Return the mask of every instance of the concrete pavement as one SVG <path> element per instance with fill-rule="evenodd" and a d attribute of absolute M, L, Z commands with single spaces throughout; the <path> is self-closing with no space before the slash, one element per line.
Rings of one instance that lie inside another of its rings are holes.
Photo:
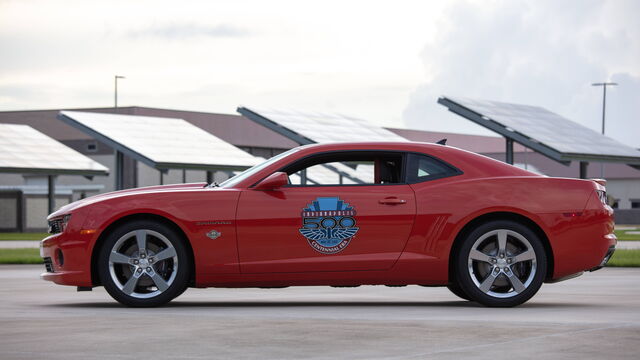
<path fill-rule="evenodd" d="M 233 358 L 238 359 L 418 359 L 431 358 L 454 359 L 466 358 L 493 359 L 497 357 L 520 358 L 587 359 L 596 358 L 619 359 L 637 358 L 640 342 L 640 269 L 608 268 L 557 284 L 545 284 L 537 295 L 525 305 L 509 309 L 491 309 L 460 300 L 443 288 L 369 286 L 355 288 L 304 287 L 280 289 L 190 289 L 167 307 L 150 309 L 124 308 L 111 299 L 101 287 L 89 292 L 77 293 L 74 288 L 55 285 L 38 279 L 42 266 L 0 266 L 0 324 L 0 359 L 137 359 L 143 357 L 179 359 Z"/>
<path fill-rule="evenodd" d="M 640 249 L 640 241 L 618 241 L 616 247 L 616 249 Z"/>

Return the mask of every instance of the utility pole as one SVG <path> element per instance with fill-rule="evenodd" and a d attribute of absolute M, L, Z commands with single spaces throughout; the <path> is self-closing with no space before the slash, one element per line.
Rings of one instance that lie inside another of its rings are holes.
<path fill-rule="evenodd" d="M 114 107 L 117 108 L 118 106 L 118 80 L 121 79 L 127 79 L 123 76 L 115 75 L 115 83 L 114 102 Z"/>
<path fill-rule="evenodd" d="M 600 83 L 592 83 L 592 86 L 602 86 L 603 90 L 603 95 L 602 116 L 602 130 L 601 132 L 604 136 L 605 132 L 605 125 L 606 103 L 606 96 L 607 86 L 616 86 L 619 84 L 612 82 L 604 82 Z M 604 163 L 601 163 L 601 178 L 604 178 Z"/>

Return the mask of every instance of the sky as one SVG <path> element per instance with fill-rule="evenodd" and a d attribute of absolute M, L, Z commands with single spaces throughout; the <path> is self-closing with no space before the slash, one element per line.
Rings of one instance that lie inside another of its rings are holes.
<path fill-rule="evenodd" d="M 620 84 L 607 92 L 607 135 L 640 149 L 640 5 L 640 1 L 609 0 L 551 1 L 486 0 L 424 1 L 262 1 L 258 0 L 210 1 L 150 1 L 0 0 L 0 110 L 48 109 L 114 106 L 114 75 L 127 77 L 119 81 L 119 105 L 231 113 L 240 105 L 341 113 L 366 119 L 382 126 L 489 135 L 489 131 L 449 112 L 436 102 L 440 95 L 468 97 L 541 106 L 600 132 L 602 117 L 602 89 L 591 86 L 593 82 L 614 81 Z"/>

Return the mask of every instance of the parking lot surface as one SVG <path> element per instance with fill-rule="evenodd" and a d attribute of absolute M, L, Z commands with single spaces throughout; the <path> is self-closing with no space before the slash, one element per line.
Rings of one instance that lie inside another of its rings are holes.
<path fill-rule="evenodd" d="M 460 300 L 443 288 L 366 286 L 355 288 L 305 287 L 278 289 L 190 289 L 165 308 L 133 309 L 120 306 L 101 288 L 78 293 L 71 287 L 58 286 L 38 279 L 42 266 L 20 265 L 0 266 L 0 359 L 223 359 L 227 358 L 240 359 L 359 359 L 490 358 L 589 359 L 593 358 L 624 359 L 638 358 L 640 350 L 640 269 L 607 268 L 566 282 L 545 285 L 531 301 L 517 308 L 493 309 Z"/>

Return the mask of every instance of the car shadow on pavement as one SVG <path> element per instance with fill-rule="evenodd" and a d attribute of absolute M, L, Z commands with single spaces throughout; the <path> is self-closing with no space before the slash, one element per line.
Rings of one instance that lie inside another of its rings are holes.
<path fill-rule="evenodd" d="M 422 302 L 410 301 L 381 301 L 377 302 L 373 301 L 298 301 L 240 301 L 236 302 L 228 301 L 174 301 L 161 307 L 162 308 L 245 308 L 253 307 L 257 308 L 300 307 L 385 307 L 390 308 L 413 307 L 435 308 L 439 307 L 448 308 L 456 307 L 463 308 L 487 308 L 477 303 L 465 301 L 435 301 L 431 302 L 427 301 Z M 602 307 L 602 304 L 542 302 L 530 302 L 514 308 L 515 309 L 550 308 L 573 308 Z M 61 303 L 44 305 L 47 306 L 69 308 L 126 308 L 115 301 L 112 302 L 101 302 Z"/>

